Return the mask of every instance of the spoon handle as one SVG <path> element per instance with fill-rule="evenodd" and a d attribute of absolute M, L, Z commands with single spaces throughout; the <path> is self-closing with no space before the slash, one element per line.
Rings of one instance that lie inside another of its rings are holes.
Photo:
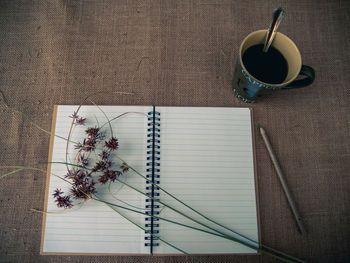
<path fill-rule="evenodd" d="M 277 30 L 281 21 L 284 16 L 285 10 L 284 12 L 284 8 L 280 7 L 277 7 L 273 12 L 273 19 L 271 24 L 266 34 L 265 41 L 264 45 L 263 52 L 267 52 L 274 39 L 277 32 Z"/>

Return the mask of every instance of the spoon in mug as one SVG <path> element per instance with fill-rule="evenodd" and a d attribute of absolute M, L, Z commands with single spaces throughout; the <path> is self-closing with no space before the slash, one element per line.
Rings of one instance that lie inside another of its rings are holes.
<path fill-rule="evenodd" d="M 277 7 L 273 12 L 273 19 L 271 24 L 266 34 L 265 41 L 264 45 L 263 52 L 267 52 L 274 39 L 277 32 L 277 30 L 281 21 L 284 16 L 285 10 L 284 12 L 284 8 L 280 7 Z"/>

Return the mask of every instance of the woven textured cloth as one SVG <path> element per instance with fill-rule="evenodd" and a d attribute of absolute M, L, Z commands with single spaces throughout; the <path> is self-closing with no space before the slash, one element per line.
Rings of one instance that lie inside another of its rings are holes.
<path fill-rule="evenodd" d="M 86 94 L 93 94 L 94 103 L 105 105 L 215 106 L 249 106 L 253 108 L 255 128 L 261 123 L 267 131 L 307 229 L 308 236 L 300 235 L 275 171 L 259 134 L 255 133 L 255 141 L 262 243 L 311 262 L 350 262 L 350 178 L 349 100 L 350 70 L 350 2 L 345 0 L 252 1 L 225 0 L 181 1 L 164 0 L 152 1 L 117 0 L 95 1 L 27 1 L 1 0 L 0 8 L 0 88 L 9 106 L 23 112 L 26 116 L 0 105 L 0 166 L 30 165 L 48 160 L 49 136 L 28 121 L 30 119 L 46 130 L 50 130 L 53 104 L 79 104 Z M 273 9 L 282 5 L 287 12 L 279 31 L 289 36 L 299 47 L 304 63 L 313 67 L 316 72 L 316 80 L 311 86 L 303 89 L 273 92 L 254 104 L 244 104 L 233 95 L 231 83 L 240 41 L 250 32 L 268 27 Z M 189 257 L 75 256 L 41 256 L 39 252 L 41 235 L 42 215 L 29 209 L 43 209 L 46 173 L 38 170 L 26 170 L 0 180 L 0 262 L 193 262 Z M 201 257 L 208 262 L 276 262 L 268 256 L 223 255 Z M 2 175 L 12 169 L 1 169 Z"/>

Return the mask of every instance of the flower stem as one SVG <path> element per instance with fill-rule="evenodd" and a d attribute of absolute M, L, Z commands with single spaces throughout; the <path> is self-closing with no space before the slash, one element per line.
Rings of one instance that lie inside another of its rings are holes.
<path fill-rule="evenodd" d="M 89 99 L 89 101 L 93 104 L 100 110 L 107 120 L 108 122 L 111 135 L 112 138 L 113 136 L 113 131 L 110 120 L 109 119 L 105 112 L 101 109 L 101 107 L 96 104 L 93 100 Z"/>
<path fill-rule="evenodd" d="M 50 131 L 47 130 L 41 127 L 29 117 L 29 116 L 13 107 L 9 106 L 6 101 L 2 92 L 0 90 L 0 96 L 1 94 L 2 98 L 0 101 L 2 101 L 5 107 L 13 112 L 18 113 L 25 119 L 41 131 L 51 136 L 54 136 L 61 139 L 66 140 L 68 140 L 67 139 L 61 136 L 55 134 Z M 77 142 L 72 142 L 75 143 Z"/>
<path fill-rule="evenodd" d="M 107 122 L 105 123 L 101 126 L 99 127 L 102 128 L 107 124 L 108 124 L 117 119 L 125 115 L 133 113 L 134 114 L 140 114 L 146 116 L 144 117 L 148 117 L 148 115 L 144 113 L 140 112 L 127 112 L 123 113 L 111 119 Z"/>
<path fill-rule="evenodd" d="M 88 197 L 94 200 L 104 203 L 108 205 L 118 207 L 130 211 L 152 217 L 175 224 L 192 229 L 206 233 L 226 239 L 239 243 L 246 246 L 259 252 L 281 260 L 285 262 L 306 262 L 301 260 L 283 253 L 277 252 L 280 254 L 290 259 L 284 258 L 280 256 L 247 243 L 246 242 L 234 237 L 232 237 L 200 222 L 167 205 L 164 203 L 158 201 L 158 202 L 180 214 L 189 219 L 218 233 L 212 232 L 202 229 L 187 225 L 174 221 L 161 217 L 153 215 L 150 215 L 144 212 L 137 211 L 137 210 L 125 207 L 111 203 L 98 198 Z M 38 169 L 34 166 L 42 165 L 48 163 L 39 163 L 34 165 L 23 167 L 11 172 L 4 175 L 0 177 L 0 179 L 8 175 L 27 169 Z M 150 198 L 154 198 L 133 187 L 128 184 L 118 180 L 119 181 L 130 187 L 136 191 Z M 50 162 L 55 163 L 69 165 L 77 167 L 84 168 L 84 167 L 74 164 L 67 163 L 61 162 Z M 53 175 L 59 178 L 72 185 L 69 181 L 57 175 Z M 183 252 L 182 250 L 177 248 L 173 246 L 175 248 L 187 255 L 193 257 L 193 256 Z M 172 246 L 170 243 L 169 244 L 165 241 L 158 237 L 160 240 L 169 245 Z M 11 168 L 9 167 L 0 167 L 3 168 Z M 295 260 L 293 261 L 289 259 Z M 130 221 L 129 219 L 126 220 Z"/>
<path fill-rule="evenodd" d="M 137 174 L 153 185 L 157 187 L 162 191 L 167 194 L 174 199 L 179 202 L 183 205 L 204 218 L 209 221 L 223 228 L 232 232 L 237 235 L 257 244 L 258 244 L 258 242 L 243 235 L 217 222 L 209 218 L 193 208 L 183 202 L 153 182 L 150 181 L 140 173 L 128 165 L 128 167 L 134 171 Z M 193 221 L 199 224 L 202 224 L 198 221 L 197 221 L 175 209 L 170 207 L 163 203 L 159 201 L 158 202 L 160 203 L 176 212 Z M 103 113 L 108 123 L 112 134 L 111 120 L 110 120 L 102 109 L 96 104 L 91 100 L 89 99 L 93 104 L 97 106 L 99 110 Z M 285 256 L 298 260 L 300 259 L 295 258 L 284 253 L 269 247 L 262 245 L 262 246 L 275 252 L 275 253 L 279 253 Z M 205 226 L 217 232 L 226 235 L 222 232 L 214 229 L 207 226 Z M 123 113 L 115 118 L 116 119 L 124 115 Z M 117 156 L 118 159 L 126 163 L 126 162 L 119 157 Z M 154 198 L 147 195 L 145 196 L 147 196 L 154 200 Z M 132 189 L 136 190 L 136 188 L 134 188 L 129 185 Z M 138 190 L 137 191 L 145 195 L 144 193 Z M 117 180 L 123 183 L 125 183 L 119 180 Z"/>
<path fill-rule="evenodd" d="M 123 159 L 118 156 L 115 157 L 119 159 L 119 160 L 127 164 L 128 167 L 138 175 L 153 185 L 158 188 L 166 194 L 168 195 L 186 207 L 207 220 L 241 237 L 254 243 L 259 244 L 258 242 L 235 231 L 227 227 L 220 223 L 219 223 L 212 219 L 206 216 L 197 210 L 191 207 L 173 195 L 157 184 L 151 181 L 124 161 Z M 299 262 L 304 262 L 299 259 L 287 254 L 283 252 L 272 248 L 265 245 L 261 244 L 261 247 L 263 247 L 274 252 L 290 258 L 295 260 Z M 172 208 L 163 203 L 162 203 L 158 201 L 158 202 L 171 209 L 173 209 Z M 225 234 L 215 229 L 213 230 L 217 232 L 225 235 Z"/>
<path fill-rule="evenodd" d="M 142 214 L 148 216 L 168 222 L 188 228 L 202 232 L 216 236 L 236 242 L 246 246 L 257 251 L 258 252 L 265 254 L 278 259 L 282 261 L 291 263 L 296 261 L 294 261 L 281 257 L 277 255 L 264 250 L 249 244 L 245 243 L 245 242 L 234 237 L 231 237 L 225 234 L 219 234 L 195 227 L 180 223 L 176 221 L 170 220 L 163 217 L 152 215 L 151 215 L 129 208 L 118 205 L 105 201 L 101 199 L 95 199 L 93 196 L 92 199 L 106 204 L 110 206 L 117 207 L 123 209 L 140 214 Z M 298 262 L 305 262 L 303 261 L 297 258 Z"/>
<path fill-rule="evenodd" d="M 111 182 L 109 182 L 108 187 L 108 191 L 111 197 L 117 201 L 122 203 L 130 207 L 137 208 L 135 209 L 142 210 L 146 210 L 148 209 L 137 207 L 126 202 L 116 197 L 115 194 L 113 194 L 110 188 L 111 188 Z"/>
<path fill-rule="evenodd" d="M 116 212 L 122 217 L 137 227 L 146 232 L 147 232 L 147 229 L 144 228 L 138 224 L 132 221 L 132 220 L 125 216 L 120 212 L 116 209 L 115 210 L 114 206 L 125 209 L 131 211 L 143 214 L 148 216 L 148 214 L 124 207 L 116 205 L 113 204 L 105 201 L 97 197 L 96 193 L 95 196 L 98 198 L 92 198 L 92 199 L 103 203 L 110 207 L 110 208 Z M 190 254 L 187 252 L 181 249 L 166 241 L 160 237 L 152 233 L 148 233 L 153 237 L 158 239 L 169 246 L 192 258 L 202 263 L 206 263 L 206 262 L 195 256 Z"/>

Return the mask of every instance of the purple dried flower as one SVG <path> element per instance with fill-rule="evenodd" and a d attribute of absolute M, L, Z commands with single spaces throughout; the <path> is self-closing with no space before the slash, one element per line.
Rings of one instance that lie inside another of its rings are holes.
<path fill-rule="evenodd" d="M 53 195 L 55 199 L 55 203 L 56 202 L 58 207 L 69 208 L 71 208 L 73 206 L 72 202 L 70 198 L 70 196 L 62 196 L 63 192 L 59 189 L 56 189 Z"/>
<path fill-rule="evenodd" d="M 107 160 L 102 160 L 98 162 L 95 165 L 92 169 L 93 172 L 101 171 L 106 170 L 112 166 L 112 162 Z"/>
<path fill-rule="evenodd" d="M 73 188 L 72 187 L 71 192 L 74 198 L 79 199 L 88 199 L 92 194 L 97 192 L 95 185 L 96 184 L 94 180 L 89 178 L 92 176 L 88 173 L 82 173 L 79 175 L 83 175 L 84 176 L 80 176 L 79 180 L 75 180 Z"/>
<path fill-rule="evenodd" d="M 62 194 L 64 193 L 60 190 L 62 189 L 58 189 L 58 188 L 54 190 L 53 196 L 56 198 Z"/>
<path fill-rule="evenodd" d="M 76 125 L 85 125 L 85 122 L 86 118 L 83 118 L 78 115 L 77 112 L 75 112 L 70 116 L 68 117 L 73 118 L 74 121 L 72 122 Z"/>
<path fill-rule="evenodd" d="M 75 125 L 85 125 L 86 118 L 78 117 L 80 118 L 76 118 L 75 121 Z"/>
<path fill-rule="evenodd" d="M 104 174 L 100 176 L 98 180 L 101 184 L 103 184 L 107 183 L 109 179 L 107 175 Z"/>
<path fill-rule="evenodd" d="M 76 186 L 83 184 L 88 183 L 91 178 L 91 174 L 89 172 L 85 171 L 78 170 L 72 175 L 74 176 L 70 179 L 73 181 L 73 185 Z"/>
<path fill-rule="evenodd" d="M 95 150 L 96 146 L 96 139 L 94 138 L 88 138 L 83 140 L 84 149 L 87 153 L 88 152 Z"/>
<path fill-rule="evenodd" d="M 99 161 L 99 163 L 98 161 L 92 169 L 93 172 L 96 172 L 101 170 L 101 171 L 105 169 L 106 168 L 106 164 L 105 161 Z"/>
<path fill-rule="evenodd" d="M 105 169 L 111 168 L 112 166 L 112 162 L 110 161 L 105 161 Z"/>
<path fill-rule="evenodd" d="M 96 146 L 96 139 L 92 138 L 85 138 L 83 141 L 83 143 L 77 143 L 74 148 L 80 151 L 90 152 L 95 150 Z"/>
<path fill-rule="evenodd" d="M 79 143 L 76 143 L 74 147 L 76 150 L 83 151 L 84 149 L 84 148 L 83 144 Z"/>
<path fill-rule="evenodd" d="M 100 176 L 98 180 L 100 183 L 104 184 L 108 182 L 110 179 L 113 183 L 122 173 L 120 171 L 116 170 L 110 170 L 106 169 L 103 174 L 103 175 Z"/>
<path fill-rule="evenodd" d="M 67 175 L 66 173 L 65 178 L 72 178 L 72 173 L 74 173 L 70 170 L 68 170 Z"/>
<path fill-rule="evenodd" d="M 111 170 L 107 170 L 103 173 L 107 175 L 105 176 L 108 176 L 109 179 L 113 182 L 116 180 L 117 176 L 117 175 L 116 171 Z"/>
<path fill-rule="evenodd" d="M 87 199 L 88 197 L 86 193 L 85 195 L 85 191 L 82 190 L 85 190 L 84 187 L 78 186 L 80 187 L 73 187 L 71 190 L 71 192 L 74 198 L 79 199 Z"/>
<path fill-rule="evenodd" d="M 74 111 L 74 113 L 70 116 L 69 117 L 74 119 L 75 121 L 75 119 L 79 118 L 79 117 L 76 111 Z"/>
<path fill-rule="evenodd" d="M 110 154 L 108 152 L 104 151 L 103 150 L 101 154 L 98 155 L 101 156 L 102 160 L 108 160 L 110 156 Z"/>
<path fill-rule="evenodd" d="M 91 127 L 85 130 L 86 134 L 87 133 L 89 137 L 94 138 L 98 138 L 100 134 L 100 128 L 97 127 L 93 128 Z"/>
<path fill-rule="evenodd" d="M 86 157 L 85 156 L 83 153 L 81 156 L 80 154 L 79 160 L 79 164 L 80 162 L 81 166 L 86 167 L 89 163 L 89 159 Z"/>
<path fill-rule="evenodd" d="M 129 165 L 128 167 L 127 163 L 123 162 L 120 166 L 120 168 L 121 168 L 123 173 L 127 172 L 128 170 L 129 172 Z"/>
<path fill-rule="evenodd" d="M 79 169 L 77 170 L 68 170 L 67 175 L 66 173 L 65 178 L 70 178 L 68 179 L 74 180 L 74 178 L 76 178 L 81 171 Z"/>
<path fill-rule="evenodd" d="M 111 151 L 117 150 L 119 145 L 118 143 L 118 139 L 114 137 L 112 137 L 109 141 L 105 141 L 105 147 L 106 147 Z"/>

